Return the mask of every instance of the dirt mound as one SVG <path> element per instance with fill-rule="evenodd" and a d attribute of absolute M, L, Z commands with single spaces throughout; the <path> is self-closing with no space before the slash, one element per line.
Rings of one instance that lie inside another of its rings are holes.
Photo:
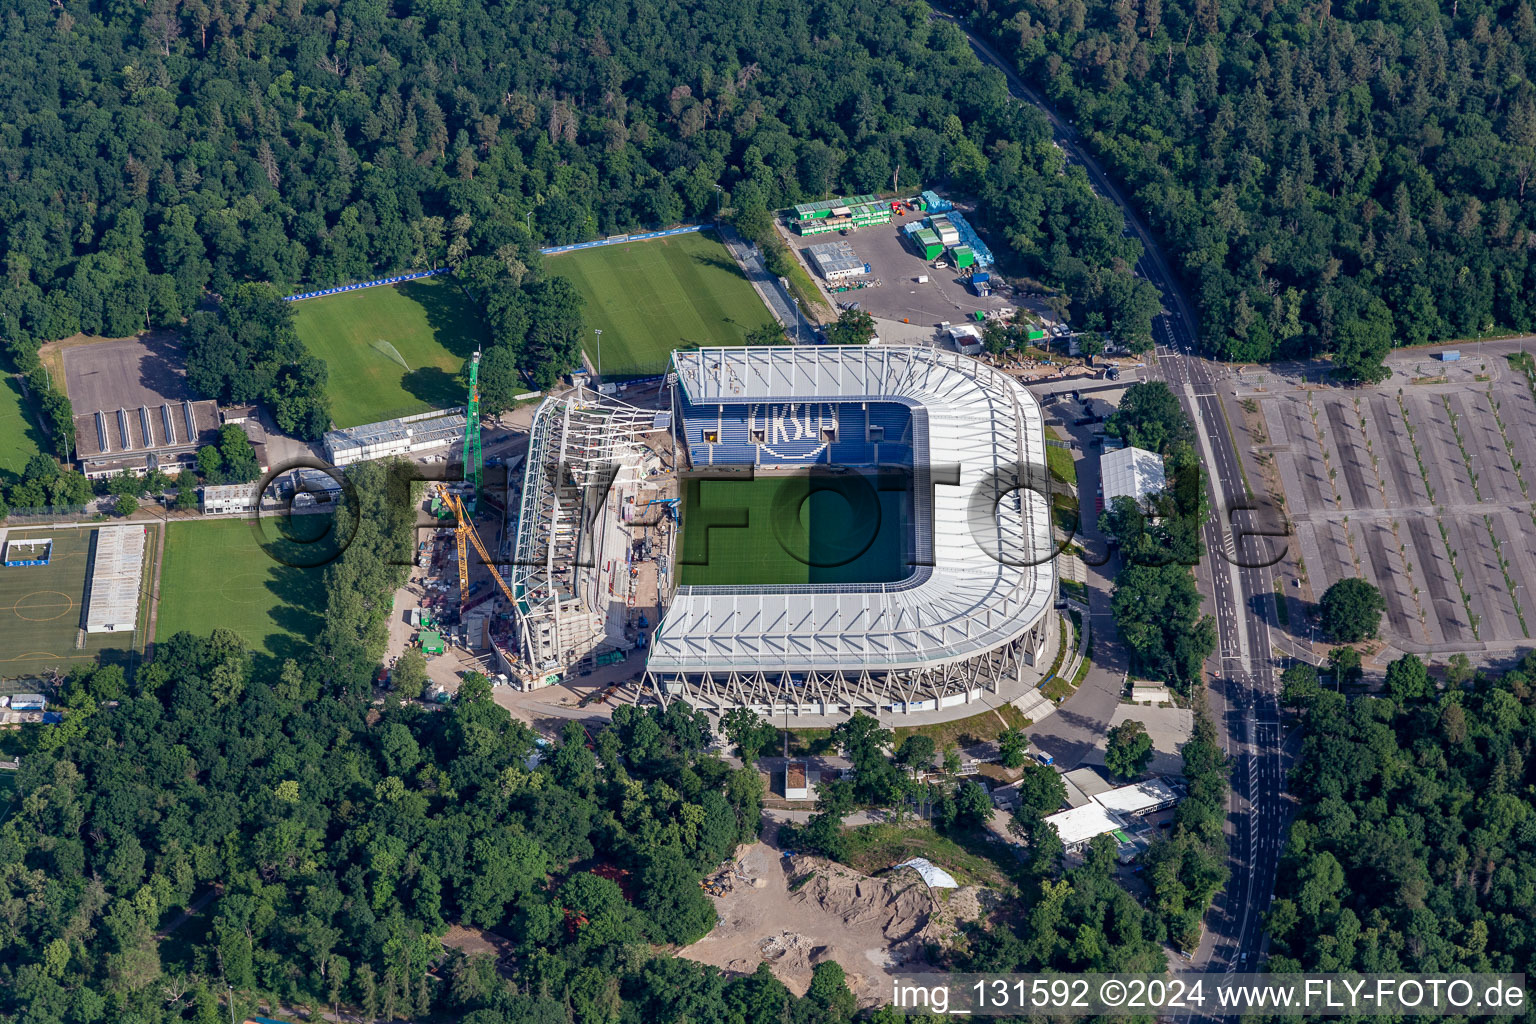
<path fill-rule="evenodd" d="M 847 926 L 858 928 L 875 927 L 891 943 L 902 943 L 924 931 L 936 902 L 921 881 L 908 877 L 870 878 L 838 864 L 811 858 L 804 858 L 805 863 L 796 864 L 796 877 L 810 872 L 812 878 L 791 895 L 791 901 L 813 904 L 824 913 L 841 920 Z"/>

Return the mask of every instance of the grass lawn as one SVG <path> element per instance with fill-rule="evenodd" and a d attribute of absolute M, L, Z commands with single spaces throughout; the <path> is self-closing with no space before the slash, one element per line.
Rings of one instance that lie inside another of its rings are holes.
<path fill-rule="evenodd" d="M 910 495 L 901 491 L 879 490 L 874 478 L 855 473 L 813 476 L 806 474 L 735 479 L 687 479 L 680 507 L 682 550 L 677 562 L 681 585 L 785 585 L 894 582 L 912 573 L 903 552 Z"/>
<path fill-rule="evenodd" d="M 908 735 L 921 734 L 933 738 L 937 750 L 941 753 L 951 745 L 963 748 L 987 741 L 994 741 L 1005 728 L 1025 728 L 1033 723 L 1013 704 L 1004 704 L 994 710 L 988 710 L 970 717 L 937 724 L 914 727 L 899 727 L 894 730 L 893 745 L 898 746 Z"/>
<path fill-rule="evenodd" d="M 0 479 L 19 477 L 29 458 L 40 451 L 44 440 L 37 425 L 35 409 L 23 398 L 19 379 L 7 374 L 0 389 Z"/>
<path fill-rule="evenodd" d="M 796 757 L 816 756 L 837 753 L 832 738 L 832 730 L 817 728 L 796 728 L 787 730 L 789 742 L 788 746 L 790 755 Z M 780 730 L 781 739 L 775 741 L 774 750 L 781 749 L 782 737 L 786 730 Z"/>
<path fill-rule="evenodd" d="M 293 303 L 296 330 L 308 349 L 326 362 L 329 372 L 328 392 L 333 419 L 339 427 L 354 426 L 430 410 L 464 405 L 466 392 L 457 379 L 466 358 L 479 346 L 489 345 L 489 336 L 478 310 L 453 280 L 441 276 L 394 286 L 381 286 Z"/>
<path fill-rule="evenodd" d="M 319 628 L 325 605 L 322 565 L 334 547 L 329 538 L 330 515 L 261 520 L 266 546 L 254 535 L 251 521 L 245 519 L 170 523 L 161 576 L 156 636 L 162 640 L 184 630 L 203 635 L 220 626 L 238 633 L 252 650 L 276 661 L 296 655 Z M 292 523 L 291 531 L 306 530 L 314 540 L 277 534 L 277 523 Z"/>
<path fill-rule="evenodd" d="M 924 824 L 909 825 L 878 824 L 857 827 L 848 832 L 849 852 L 843 861 L 862 873 L 874 875 L 914 857 L 923 857 L 952 874 L 961 884 L 977 884 L 1002 889 L 1010 887 L 1008 871 L 1016 864 L 1007 846 L 965 836 L 964 843 L 939 834 Z"/>
<path fill-rule="evenodd" d="M 713 233 L 698 232 L 661 239 L 613 245 L 552 256 L 545 261 L 548 272 L 568 278 L 585 299 L 584 314 L 588 329 L 583 342 L 592 365 L 598 363 L 595 330 L 602 330 L 602 370 L 608 380 L 650 376 L 666 372 L 671 350 L 743 343 L 747 330 L 772 322 L 771 315 L 727 250 Z"/>
<path fill-rule="evenodd" d="M 786 279 L 789 283 L 789 288 L 794 297 L 800 299 L 801 309 L 808 318 L 814 320 L 818 319 L 827 320 L 835 319 L 834 312 L 809 273 L 794 255 L 790 255 L 787 260 L 789 268 Z"/>

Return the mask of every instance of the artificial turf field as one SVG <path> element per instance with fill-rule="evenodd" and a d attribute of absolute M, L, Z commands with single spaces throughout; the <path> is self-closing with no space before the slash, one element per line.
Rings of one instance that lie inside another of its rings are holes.
<path fill-rule="evenodd" d="M 40 673 L 55 667 L 67 670 L 72 663 L 98 660 L 123 660 L 131 657 L 136 648 L 141 649 L 148 605 L 141 596 L 138 632 L 89 634 L 83 649 L 75 646 L 83 625 L 82 610 L 86 599 L 87 571 L 94 529 L 57 527 L 38 529 L 12 529 L 5 532 L 6 539 L 53 538 L 52 558 L 47 566 L 0 567 L 0 676 L 20 676 Z M 146 562 L 153 551 L 158 527 L 151 526 L 146 549 Z"/>
<path fill-rule="evenodd" d="M 670 351 L 713 345 L 740 345 L 749 329 L 771 323 L 771 315 L 725 247 L 712 232 L 697 232 L 661 239 L 611 245 L 552 256 L 545 261 L 548 272 L 568 278 L 584 298 L 584 344 L 590 363 L 597 365 L 595 329 L 602 329 L 602 372 L 610 380 L 658 375 L 666 371 Z"/>
<path fill-rule="evenodd" d="M 685 479 L 680 504 L 680 546 L 677 569 L 680 586 L 774 586 L 816 584 L 870 584 L 900 581 L 911 574 L 906 542 L 911 504 L 905 475 L 895 475 L 883 486 L 874 476 L 854 472 L 832 475 L 808 473 L 735 479 Z"/>
<path fill-rule="evenodd" d="M 333 420 L 341 428 L 437 409 L 464 405 L 465 391 L 456 379 L 468 355 L 489 343 L 489 335 L 477 309 L 454 281 L 437 277 L 391 286 L 382 286 L 294 302 L 295 326 L 302 343 L 328 365 L 328 390 Z M 383 343 L 392 346 L 406 365 L 394 359 Z"/>
<path fill-rule="evenodd" d="M 333 519 L 329 514 L 258 520 L 271 551 L 259 541 L 248 518 L 170 523 L 161 570 L 156 636 L 161 641 L 182 630 L 204 635 L 219 626 L 241 635 L 250 649 L 278 661 L 297 655 L 319 628 L 325 604 L 322 568 L 336 548 L 327 535 Z M 318 540 L 309 544 L 278 534 L 279 524 L 291 531 L 301 530 Z"/>

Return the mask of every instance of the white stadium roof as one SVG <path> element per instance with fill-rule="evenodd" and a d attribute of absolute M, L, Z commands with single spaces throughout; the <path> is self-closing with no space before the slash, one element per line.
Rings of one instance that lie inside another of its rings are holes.
<path fill-rule="evenodd" d="M 1166 489 L 1165 469 L 1161 457 L 1154 452 L 1134 447 L 1127 447 L 1103 454 L 1100 461 L 1104 502 L 1107 507 L 1116 497 L 1129 496 L 1139 503 L 1151 494 Z"/>
<path fill-rule="evenodd" d="M 694 405 L 759 403 L 768 401 L 897 402 L 912 409 L 918 568 L 908 579 L 890 584 L 780 587 L 680 587 L 653 638 L 648 670 L 655 673 L 897 670 L 960 661 L 1008 644 L 1025 634 L 1050 610 L 1055 586 L 1041 407 L 1010 377 L 973 360 L 927 348 L 868 346 L 704 348 L 672 354 L 680 385 Z M 944 467 L 958 467 L 958 484 L 942 482 Z M 1018 479 L 1019 466 L 1027 467 L 1028 480 Z"/>

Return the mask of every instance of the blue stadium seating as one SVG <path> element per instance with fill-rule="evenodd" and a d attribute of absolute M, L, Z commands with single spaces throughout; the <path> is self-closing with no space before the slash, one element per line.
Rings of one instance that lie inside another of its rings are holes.
<path fill-rule="evenodd" d="M 683 402 L 684 439 L 695 465 L 749 465 L 778 467 L 823 464 L 861 465 L 910 463 L 911 457 L 911 412 L 898 403 L 755 403 L 744 405 L 695 405 Z"/>

